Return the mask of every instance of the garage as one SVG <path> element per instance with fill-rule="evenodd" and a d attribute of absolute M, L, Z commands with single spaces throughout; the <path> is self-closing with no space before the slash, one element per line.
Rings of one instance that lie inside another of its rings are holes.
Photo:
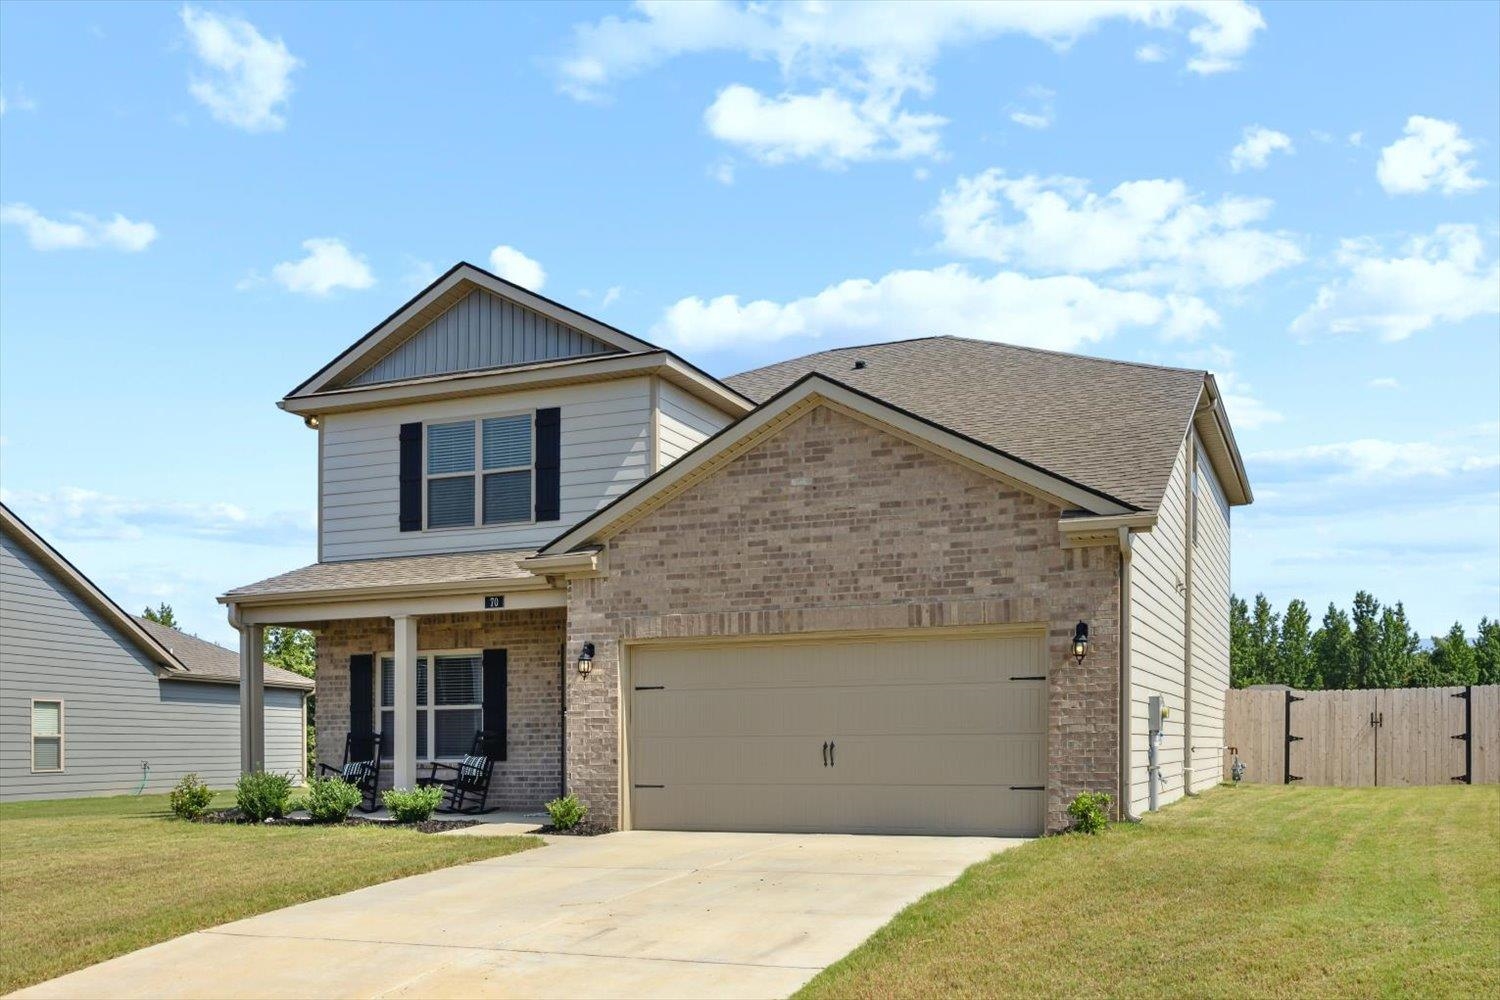
<path fill-rule="evenodd" d="M 1042 833 L 1045 819 L 1047 700 L 1045 636 L 1038 630 L 1025 634 L 891 635 L 835 639 L 640 645 L 629 650 L 627 741 L 631 826 L 642 829 L 1032 836 Z"/>

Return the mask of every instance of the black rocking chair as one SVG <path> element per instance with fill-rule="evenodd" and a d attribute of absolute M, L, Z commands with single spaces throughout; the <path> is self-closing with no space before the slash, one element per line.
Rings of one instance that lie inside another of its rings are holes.
<path fill-rule="evenodd" d="M 347 735 L 342 766 L 337 768 L 320 762 L 318 768 L 320 776 L 334 776 L 357 787 L 365 797 L 357 808 L 366 813 L 372 813 L 380 809 L 379 783 L 382 760 L 382 735 L 377 732 L 358 735 L 352 733 Z"/>
<path fill-rule="evenodd" d="M 495 760 L 504 758 L 505 738 L 503 733 L 481 730 L 476 733 L 471 751 L 456 765 L 432 761 L 429 776 L 418 778 L 418 785 L 425 787 L 439 786 L 445 790 L 445 799 L 436 811 L 444 813 L 460 813 L 474 815 L 492 812 L 496 809 L 487 805 L 488 792 Z M 439 770 L 447 772 L 440 776 Z"/>

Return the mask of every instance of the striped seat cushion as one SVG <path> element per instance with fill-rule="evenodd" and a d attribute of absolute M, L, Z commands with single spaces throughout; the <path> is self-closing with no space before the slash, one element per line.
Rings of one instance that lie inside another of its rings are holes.
<path fill-rule="evenodd" d="M 458 766 L 460 780 L 466 782 L 475 782 L 483 779 L 484 774 L 489 759 L 483 756 L 470 754 L 465 756 Z"/>
<path fill-rule="evenodd" d="M 372 762 L 366 761 L 347 762 L 342 768 L 341 779 L 348 783 L 358 785 L 364 781 L 370 770 Z"/>

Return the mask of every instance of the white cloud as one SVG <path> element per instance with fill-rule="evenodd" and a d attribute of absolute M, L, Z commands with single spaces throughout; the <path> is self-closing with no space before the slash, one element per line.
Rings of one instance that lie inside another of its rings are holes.
<path fill-rule="evenodd" d="M 1297 474 L 1326 478 L 1332 476 L 1363 480 L 1391 481 L 1423 477 L 1447 478 L 1467 473 L 1479 473 L 1500 467 L 1500 456 L 1480 444 L 1457 444 L 1442 442 L 1395 442 L 1378 439 L 1361 439 L 1352 441 L 1259 452 L 1251 457 L 1259 463 L 1282 467 L 1280 475 Z"/>
<path fill-rule="evenodd" d="M 1179 180 L 1125 181 L 1103 196 L 1090 192 L 1086 181 L 1063 177 L 1009 177 L 993 168 L 976 176 L 963 177 L 941 195 L 934 217 L 942 231 L 942 246 L 956 253 L 1053 273 L 1122 272 L 1121 280 L 1134 285 L 1171 284 L 1185 286 L 1243 287 L 1304 259 L 1299 245 L 1289 234 L 1250 228 L 1269 214 L 1272 203 L 1263 199 L 1224 198 L 1210 205 Z"/>
<path fill-rule="evenodd" d="M 414 290 L 423 288 L 430 284 L 439 276 L 440 272 L 433 262 L 407 254 L 405 258 L 407 266 L 406 272 L 402 275 L 401 282 L 405 287 Z"/>
<path fill-rule="evenodd" d="M 1007 271 L 984 278 L 955 263 L 930 270 L 893 271 L 875 280 L 850 279 L 828 287 L 814 295 L 785 302 L 762 300 L 743 302 L 735 295 L 684 298 L 668 308 L 653 329 L 653 335 L 685 348 L 711 350 L 796 337 L 839 341 L 888 339 L 918 335 L 948 333 L 1065 350 L 1108 338 L 1124 328 L 1172 328 L 1180 337 L 1196 334 L 1195 326 L 1218 318 L 1198 300 L 1188 297 L 1160 297 L 1143 292 L 1106 288 L 1080 276 L 1031 277 Z"/>
<path fill-rule="evenodd" d="M 1155 44 L 1146 44 L 1137 48 L 1134 54 L 1137 61 L 1150 64 L 1159 63 L 1165 61 L 1169 54 L 1165 47 Z"/>
<path fill-rule="evenodd" d="M 49 537 L 71 539 L 134 540 L 167 536 L 242 542 L 259 545 L 306 543 L 316 529 L 316 516 L 310 511 L 257 514 L 233 503 L 147 500 L 123 497 L 67 485 L 52 491 L 0 491 L 0 497 L 7 505 L 26 510 L 27 520 Z"/>
<path fill-rule="evenodd" d="M 689 4 L 641 0 L 627 16 L 610 15 L 576 27 L 572 51 L 559 64 L 562 89 L 580 99 L 600 100 L 613 83 L 682 55 L 728 51 L 776 63 L 787 81 L 815 81 L 815 87 L 768 96 L 738 83 L 722 89 L 705 116 L 712 133 L 751 150 L 768 163 L 810 159 L 825 165 L 847 150 L 850 160 L 937 155 L 941 117 L 901 110 L 906 94 L 931 95 L 931 69 L 944 49 L 1013 34 L 1029 35 L 1062 50 L 1107 22 L 1124 21 L 1160 31 L 1185 32 L 1193 53 L 1186 66 L 1202 75 L 1234 68 L 1265 24 L 1257 9 L 1244 2 L 1205 3 L 1198 0 L 1144 0 L 1130 4 L 992 3 L 939 2 L 918 4 L 733 3 L 726 0 Z M 834 133 L 822 140 L 816 132 L 826 127 Z"/>
<path fill-rule="evenodd" d="M 492 250 L 489 258 L 492 270 L 500 277 L 534 291 L 541 291 L 546 281 L 546 274 L 541 264 L 515 248 L 507 245 L 499 245 Z"/>
<path fill-rule="evenodd" d="M 1472 176 L 1477 161 L 1464 158 L 1474 150 L 1474 143 L 1462 137 L 1457 123 L 1416 115 L 1407 119 L 1404 137 L 1383 148 L 1377 167 L 1377 178 L 1386 192 L 1392 194 L 1408 194 L 1423 193 L 1436 186 L 1445 194 L 1470 192 L 1485 186 L 1486 181 Z"/>
<path fill-rule="evenodd" d="M 0 88 L 0 116 L 15 111 L 31 112 L 36 110 L 37 106 L 36 102 L 28 96 L 22 88 L 16 88 L 8 94 Z"/>
<path fill-rule="evenodd" d="M 251 132 L 280 130 L 286 124 L 282 112 L 292 92 L 291 73 L 302 65 L 280 38 L 266 39 L 249 21 L 184 6 L 179 13 L 195 53 L 206 72 L 190 80 L 189 91 L 195 99 L 208 108 L 215 119 Z"/>
<path fill-rule="evenodd" d="M 745 85 L 733 84 L 723 89 L 705 112 L 705 125 L 717 139 L 741 148 L 764 163 L 779 164 L 797 160 L 812 160 L 829 167 L 872 159 L 906 159 L 934 154 L 939 144 L 938 129 L 947 121 L 939 116 L 899 111 L 890 93 L 872 93 L 857 102 L 831 87 L 814 94 L 786 93 L 770 99 Z"/>
<path fill-rule="evenodd" d="M 1270 156 L 1276 152 L 1293 153 L 1294 147 L 1291 138 L 1284 133 L 1256 125 L 1243 128 L 1241 142 L 1234 147 L 1230 154 L 1231 169 L 1237 173 L 1248 169 L 1263 170 L 1268 164 Z"/>
<path fill-rule="evenodd" d="M 1008 34 L 1025 34 L 1062 49 L 1108 22 L 1125 21 L 1162 31 L 1180 31 L 1185 25 L 1193 53 L 1187 68 L 1201 74 L 1234 68 L 1266 24 L 1256 8 L 1245 2 L 1206 3 L 1195 0 L 1149 0 L 1126 4 L 1063 4 L 1040 0 L 994 4 L 954 2 L 911 4 L 736 3 L 721 0 L 703 3 L 638 2 L 629 17 L 611 15 L 576 27 L 572 52 L 560 65 L 563 88 L 578 97 L 593 98 L 610 84 L 679 56 L 716 51 L 734 51 L 776 61 L 785 72 L 826 73 L 838 60 L 853 60 L 869 73 L 923 74 L 945 47 L 976 43 Z"/>
<path fill-rule="evenodd" d="M 44 251 L 67 249 L 106 248 L 129 252 L 142 252 L 157 238 L 158 232 L 150 222 L 135 222 L 117 213 L 112 218 L 105 220 L 80 212 L 69 213 L 66 220 L 50 219 L 25 203 L 11 203 L 0 206 L 0 224 L 13 225 L 23 228 L 31 247 Z"/>
<path fill-rule="evenodd" d="M 300 260 L 278 263 L 272 268 L 271 277 L 289 291 L 324 297 L 336 289 L 366 289 L 376 283 L 365 257 L 351 252 L 341 240 L 327 237 L 306 239 L 301 245 L 308 254 Z"/>
<path fill-rule="evenodd" d="M 736 180 L 735 166 L 732 160 L 723 159 L 710 166 L 707 174 L 713 179 L 724 186 L 732 186 Z"/>
<path fill-rule="evenodd" d="M 601 301 L 601 308 L 607 308 L 619 299 L 623 291 L 622 286 L 611 286 L 606 291 Z"/>
<path fill-rule="evenodd" d="M 1235 371 L 1236 357 L 1234 352 L 1221 344 L 1211 344 L 1179 355 L 1174 359 L 1176 364 L 1206 369 L 1215 375 L 1225 408 L 1235 429 L 1241 431 L 1252 431 L 1284 420 L 1284 416 L 1255 395 L 1254 388 Z"/>
<path fill-rule="evenodd" d="M 1430 235 L 1411 238 L 1402 249 L 1404 256 L 1390 257 L 1372 240 L 1344 240 L 1336 259 L 1344 274 L 1321 287 L 1313 304 L 1292 322 L 1290 331 L 1299 336 L 1327 333 L 1372 333 L 1387 341 L 1402 340 L 1439 322 L 1461 322 L 1474 316 L 1500 313 L 1500 263 L 1488 259 L 1477 227 L 1470 225 L 1444 225 Z"/>
<path fill-rule="evenodd" d="M 1367 386 L 1374 389 L 1391 390 L 1400 389 L 1400 384 L 1399 380 L 1393 377 L 1378 377 L 1367 380 Z"/>
<path fill-rule="evenodd" d="M 1027 128 L 1038 130 L 1045 130 L 1053 124 L 1055 118 L 1054 105 L 1055 91 L 1039 85 L 1033 85 L 1026 90 L 1026 97 L 1030 103 L 1023 107 L 1013 107 L 1009 114 L 1010 120 Z"/>
<path fill-rule="evenodd" d="M 1348 134 L 1346 141 L 1350 147 L 1362 147 L 1364 138 L 1363 132 L 1359 131 L 1355 131 Z"/>

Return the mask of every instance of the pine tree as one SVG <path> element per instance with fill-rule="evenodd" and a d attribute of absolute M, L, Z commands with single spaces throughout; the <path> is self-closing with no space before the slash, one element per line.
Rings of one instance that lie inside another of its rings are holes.
<path fill-rule="evenodd" d="M 1280 616 L 1274 612 L 1264 594 L 1257 594 L 1250 626 L 1250 638 L 1252 661 L 1251 675 L 1254 679 L 1249 682 L 1255 684 L 1270 683 L 1279 672 L 1277 665 Z"/>
<path fill-rule="evenodd" d="M 1353 686 L 1355 667 L 1354 640 L 1349 619 L 1346 613 L 1330 601 L 1320 628 L 1313 638 L 1314 671 L 1321 680 L 1323 689 L 1345 689 Z"/>
<path fill-rule="evenodd" d="M 1405 686 L 1411 682 L 1415 655 L 1420 645 L 1420 638 L 1411 628 L 1400 601 L 1393 606 L 1387 606 L 1381 612 L 1371 664 L 1364 678 L 1366 686 L 1372 688 L 1392 688 Z"/>
<path fill-rule="evenodd" d="M 1254 660 L 1250 637 L 1250 624 L 1247 601 L 1232 594 L 1230 604 L 1230 649 L 1231 687 L 1242 688 L 1253 682 L 1250 677 L 1254 667 Z"/>
<path fill-rule="evenodd" d="M 1322 685 L 1314 664 L 1310 616 L 1306 605 L 1301 599 L 1293 599 L 1288 605 L 1282 621 L 1277 660 L 1277 673 L 1274 677 L 1275 682 L 1286 684 L 1295 688 L 1317 689 Z"/>
<path fill-rule="evenodd" d="M 1371 682 L 1375 666 L 1376 651 L 1380 638 L 1380 604 L 1369 592 L 1361 590 L 1355 594 L 1352 613 L 1354 662 L 1352 674 L 1348 679 L 1347 687 L 1355 688 L 1379 687 L 1382 685 Z"/>
<path fill-rule="evenodd" d="M 148 607 L 144 609 L 142 616 L 148 620 L 164 626 L 180 630 L 181 626 L 176 618 L 172 606 L 162 601 L 156 609 Z"/>
<path fill-rule="evenodd" d="M 1500 620 L 1492 620 L 1486 617 L 1481 619 L 1473 644 L 1476 666 L 1476 684 L 1500 684 Z"/>
<path fill-rule="evenodd" d="M 1471 645 L 1461 623 L 1455 622 L 1446 635 L 1433 637 L 1433 648 L 1429 657 L 1430 671 L 1426 684 L 1437 686 L 1462 686 L 1478 683 L 1479 665 L 1476 645 Z"/>

